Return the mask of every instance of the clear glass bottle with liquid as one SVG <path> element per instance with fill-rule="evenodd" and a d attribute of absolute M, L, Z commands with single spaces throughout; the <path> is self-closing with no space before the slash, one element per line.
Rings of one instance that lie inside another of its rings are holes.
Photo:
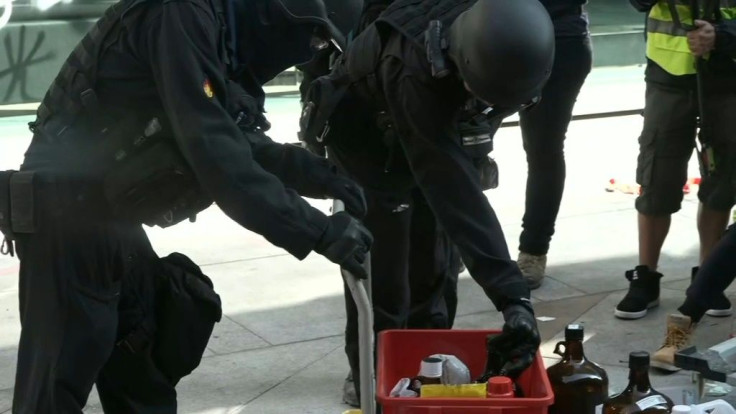
<path fill-rule="evenodd" d="M 555 396 L 554 404 L 549 408 L 549 414 L 594 414 L 596 407 L 604 403 L 608 395 L 608 389 L 609 383 L 606 371 L 600 366 L 586 358 L 583 348 L 584 330 L 583 326 L 578 324 L 567 325 L 565 332 L 565 341 L 558 343 L 554 352 L 562 357 L 561 361 L 546 370 Z"/>
<path fill-rule="evenodd" d="M 629 366 L 630 370 L 629 379 L 629 383 L 625 390 L 619 394 L 610 398 L 603 406 L 603 414 L 670 414 L 674 405 L 670 398 L 652 388 L 649 378 L 650 355 L 646 352 L 640 351 L 638 352 L 632 352 L 629 356 Z"/>

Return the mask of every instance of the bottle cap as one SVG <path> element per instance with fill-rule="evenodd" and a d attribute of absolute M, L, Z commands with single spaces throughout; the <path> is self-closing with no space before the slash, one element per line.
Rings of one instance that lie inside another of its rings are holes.
<path fill-rule="evenodd" d="M 629 369 L 638 368 L 642 368 L 649 367 L 650 363 L 650 356 L 648 352 L 642 351 L 638 351 L 634 352 L 631 352 L 629 356 Z"/>
<path fill-rule="evenodd" d="M 442 376 L 442 369 L 443 359 L 430 357 L 423 359 L 420 366 L 420 370 L 419 375 L 428 378 L 438 378 Z"/>
<path fill-rule="evenodd" d="M 692 413 L 692 409 L 690 406 L 680 405 L 675 405 L 672 409 L 671 413 L 674 414 L 690 414 Z"/>
<path fill-rule="evenodd" d="M 571 324 L 566 327 L 565 332 L 565 341 L 582 341 L 584 338 L 584 327 L 579 324 Z"/>
<path fill-rule="evenodd" d="M 513 385 L 513 381 L 509 377 L 501 376 L 497 376 L 495 377 L 491 377 L 488 381 L 488 395 L 514 395 Z"/>

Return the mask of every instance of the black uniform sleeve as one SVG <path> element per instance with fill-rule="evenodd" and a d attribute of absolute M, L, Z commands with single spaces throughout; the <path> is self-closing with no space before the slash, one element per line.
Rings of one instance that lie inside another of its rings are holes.
<path fill-rule="evenodd" d="M 516 263 L 511 259 L 501 226 L 481 187 L 478 172 L 458 141 L 452 138 L 452 109 L 438 93 L 420 79 L 404 74 L 402 62 L 396 59 L 385 59 L 382 64 L 379 73 L 390 112 L 398 129 L 400 140 L 414 176 L 442 227 L 460 250 L 464 262 L 473 277 L 493 302 L 497 309 L 501 310 L 511 301 L 529 297 L 529 290 Z"/>
<path fill-rule="evenodd" d="M 299 259 L 306 257 L 316 244 L 327 226 L 327 217 L 298 196 L 295 192 L 286 189 L 278 179 L 264 170 L 254 159 L 251 147 L 226 110 L 227 88 L 224 76 L 225 68 L 220 57 L 220 27 L 206 2 L 195 0 L 175 0 L 164 2 L 160 20 L 151 26 L 147 36 L 148 58 L 164 108 L 171 121 L 179 148 L 205 190 L 209 192 L 221 209 L 230 217 L 244 227 L 262 235 L 272 243 L 285 249 Z"/>
<path fill-rule="evenodd" d="M 716 32 L 715 49 L 717 51 L 728 55 L 736 59 L 736 21 L 729 20 L 727 21 L 723 21 L 717 24 L 715 28 Z"/>
<path fill-rule="evenodd" d="M 329 197 L 328 181 L 336 176 L 336 169 L 327 159 L 319 157 L 297 145 L 276 143 L 263 133 L 248 133 L 247 137 L 252 147 L 255 160 L 267 171 L 275 175 L 283 182 L 285 186 L 296 191 L 301 195 L 306 197 L 323 199 Z"/>

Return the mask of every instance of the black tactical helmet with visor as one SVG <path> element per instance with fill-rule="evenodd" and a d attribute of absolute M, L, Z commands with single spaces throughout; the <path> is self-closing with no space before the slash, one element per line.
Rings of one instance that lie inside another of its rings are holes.
<path fill-rule="evenodd" d="M 480 0 L 460 15 L 450 26 L 448 38 L 449 48 L 448 53 L 467 89 L 484 102 L 493 107 L 520 108 L 536 103 L 540 98 L 542 89 L 550 75 L 554 59 L 555 38 L 553 26 L 548 13 L 538 0 Z"/>

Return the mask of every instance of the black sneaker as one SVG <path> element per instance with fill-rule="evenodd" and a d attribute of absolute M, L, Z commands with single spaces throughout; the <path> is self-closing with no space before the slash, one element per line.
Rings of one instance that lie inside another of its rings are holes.
<path fill-rule="evenodd" d="M 625 273 L 626 278 L 630 281 L 629 291 L 615 309 L 614 315 L 619 318 L 632 320 L 644 317 L 647 313 L 648 309 L 658 306 L 659 302 L 660 284 L 660 280 L 663 275 L 657 272 L 653 272 L 646 266 L 637 266 L 634 270 L 630 270 Z"/>
<path fill-rule="evenodd" d="M 720 293 L 717 297 L 712 303 L 712 307 L 705 313 L 708 315 L 714 317 L 727 317 L 733 315 L 733 309 L 731 303 L 724 293 Z M 691 283 L 693 282 L 699 270 L 699 267 L 693 267 L 691 274 Z"/>

